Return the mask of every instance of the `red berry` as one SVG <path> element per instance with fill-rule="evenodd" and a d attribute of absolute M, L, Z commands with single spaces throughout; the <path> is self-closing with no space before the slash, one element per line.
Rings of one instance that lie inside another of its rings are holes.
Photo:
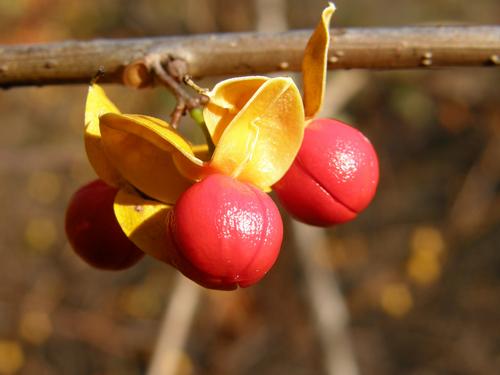
<path fill-rule="evenodd" d="M 195 184 L 181 195 L 167 222 L 167 231 L 173 244 L 174 251 L 172 263 L 188 277 L 205 287 L 228 290 L 252 285 L 261 279 L 273 265 L 279 253 L 283 234 L 283 225 L 278 209 L 269 196 L 251 184 L 243 183 L 224 175 L 214 174 Z"/>
<path fill-rule="evenodd" d="M 95 180 L 79 189 L 73 196 L 66 211 L 65 228 L 68 239 L 74 250 L 85 262 L 99 269 L 119 270 L 128 268 L 137 263 L 145 254 L 131 242 L 122 231 L 116 219 L 113 208 L 113 202 L 118 190 L 106 184 L 101 180 Z"/>
<path fill-rule="evenodd" d="M 379 172 L 378 159 L 374 149 L 369 140 L 359 131 L 339 121 L 330 119 L 316 119 L 310 123 L 306 129 L 303 142 L 295 161 L 282 179 L 277 183 L 273 187 L 285 208 L 299 220 L 314 225 L 325 226 L 347 222 L 353 219 L 369 205 L 375 193 L 378 182 Z"/>

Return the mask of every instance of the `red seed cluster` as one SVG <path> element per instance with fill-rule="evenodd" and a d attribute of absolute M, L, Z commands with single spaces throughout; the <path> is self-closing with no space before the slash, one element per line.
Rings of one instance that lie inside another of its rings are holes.
<path fill-rule="evenodd" d="M 166 256 L 170 263 L 190 279 L 207 288 L 227 290 L 249 286 L 262 279 L 275 262 L 280 250 L 283 234 L 283 226 L 279 211 L 270 197 L 257 187 L 222 174 L 211 174 L 187 189 L 169 211 L 165 222 Z M 310 224 L 324 226 L 343 223 L 353 219 L 368 206 L 375 193 L 379 176 L 378 159 L 371 143 L 361 132 L 337 120 L 325 119 L 316 119 L 307 126 L 301 148 L 293 164 L 285 175 L 273 188 L 285 208 L 296 218 Z M 113 211 L 113 202 L 118 190 L 97 179 L 83 187 L 73 196 L 66 213 L 66 233 L 75 251 L 88 263 L 96 268 L 115 270 L 131 267 L 145 254 L 131 242 L 122 231 Z"/>

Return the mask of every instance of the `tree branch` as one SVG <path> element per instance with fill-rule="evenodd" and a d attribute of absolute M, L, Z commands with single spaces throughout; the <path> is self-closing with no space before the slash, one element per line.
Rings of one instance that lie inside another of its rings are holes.
<path fill-rule="evenodd" d="M 79 41 L 69 41 L 57 43 L 12 46 L 0 45 L 0 87 L 89 82 L 100 68 L 106 73 L 100 82 L 123 83 L 123 70 L 131 62 L 145 58 L 152 53 L 157 53 L 165 58 L 186 60 L 189 74 L 195 77 L 231 74 L 243 74 L 262 73 L 282 70 L 299 71 L 305 45 L 311 33 L 307 30 L 279 33 L 248 33 L 210 34 L 181 37 L 167 37 L 136 39 Z M 332 29 L 332 44 L 330 49 L 329 68 L 391 69 L 454 66 L 498 66 L 500 62 L 500 26 L 437 26 L 431 27 L 375 28 Z"/>

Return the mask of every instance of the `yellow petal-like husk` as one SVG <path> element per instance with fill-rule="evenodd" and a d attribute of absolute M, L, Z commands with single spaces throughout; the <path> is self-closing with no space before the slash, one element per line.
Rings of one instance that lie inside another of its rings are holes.
<path fill-rule="evenodd" d="M 309 40 L 305 50 L 302 66 L 305 116 L 308 119 L 313 118 L 321 109 L 323 102 L 325 87 L 328 49 L 329 47 L 329 26 L 331 17 L 335 9 L 334 3 L 329 3 L 328 7 L 324 9 L 320 22 L 317 26 Z"/>
<path fill-rule="evenodd" d="M 227 126 L 248 101 L 253 96 L 260 86 L 270 78 L 259 76 L 247 76 L 228 79 L 218 83 L 208 94 L 210 100 L 204 109 L 203 116 L 207 127 L 212 138 L 213 143 L 217 145 L 223 132 Z"/>
<path fill-rule="evenodd" d="M 95 84 L 89 86 L 85 109 L 85 117 L 84 140 L 87 156 L 96 174 L 109 185 L 117 187 L 125 185 L 125 183 L 120 173 L 110 162 L 104 152 L 102 147 L 100 130 L 99 125 L 99 117 L 104 114 L 109 113 L 121 113 L 114 104 L 109 100 L 101 87 Z"/>
<path fill-rule="evenodd" d="M 208 160 L 210 157 L 210 150 L 207 144 L 198 144 L 198 145 L 194 145 L 192 146 L 192 150 L 194 154 L 198 159 L 203 160 Z"/>
<path fill-rule="evenodd" d="M 109 113 L 100 117 L 100 129 L 102 137 L 102 144 L 106 155 L 124 178 L 143 193 L 164 203 L 175 203 L 179 196 L 200 177 L 203 170 L 203 162 L 195 157 L 190 145 L 165 122 L 151 117 L 140 115 L 124 115 Z"/>
<path fill-rule="evenodd" d="M 136 194 L 120 190 L 115 197 L 114 208 L 114 212 L 118 222 L 123 231 L 134 244 L 147 254 L 165 262 L 169 263 L 169 249 L 171 245 L 167 240 L 166 233 L 166 218 L 168 211 L 173 207 L 156 201 L 143 199 Z"/>
<path fill-rule="evenodd" d="M 291 79 L 283 77 L 267 79 L 226 127 L 215 150 L 210 164 L 210 168 L 223 174 L 230 175 L 242 181 L 250 182 L 266 191 L 285 174 L 294 159 L 301 145 L 304 129 L 304 117 L 303 106 L 299 91 Z"/>

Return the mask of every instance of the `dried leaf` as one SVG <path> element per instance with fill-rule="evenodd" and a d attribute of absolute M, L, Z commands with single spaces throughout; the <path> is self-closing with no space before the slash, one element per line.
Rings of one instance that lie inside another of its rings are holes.
<path fill-rule="evenodd" d="M 246 104 L 264 82 L 270 78 L 258 76 L 247 76 L 228 79 L 218 83 L 209 94 L 210 100 L 203 112 L 204 119 L 215 146 L 219 141 L 221 136 L 227 126 L 238 113 Z"/>
<path fill-rule="evenodd" d="M 173 129 L 165 122 L 151 117 L 140 115 L 124 115 L 109 113 L 100 117 L 100 128 L 102 136 L 102 142 L 106 155 L 125 179 L 142 192 L 151 197 L 166 203 L 174 203 L 181 194 L 198 179 L 203 175 L 203 162 L 195 157 L 190 145 Z"/>
<path fill-rule="evenodd" d="M 307 119 L 313 118 L 321 109 L 323 102 L 325 87 L 328 49 L 329 47 L 329 28 L 330 20 L 335 8 L 334 3 L 329 3 L 329 6 L 323 10 L 321 20 L 310 38 L 306 47 L 302 65 L 303 80 L 304 100 L 305 115 Z"/>
<path fill-rule="evenodd" d="M 110 100 L 109 100 L 101 87 L 95 84 L 89 86 L 85 109 L 85 130 L 84 137 L 86 153 L 91 164 L 97 175 L 109 185 L 116 187 L 122 186 L 126 183 L 118 170 L 111 164 L 104 152 L 102 147 L 100 130 L 99 125 L 99 117 L 104 114 L 109 113 L 121 113 Z"/>
<path fill-rule="evenodd" d="M 281 178 L 291 165 L 301 145 L 304 129 L 304 117 L 303 106 L 299 91 L 291 79 L 283 77 L 269 79 L 262 84 L 252 97 L 226 127 L 218 143 L 210 164 L 210 168 L 224 174 L 232 176 L 242 181 L 250 182 L 264 190 L 266 190 Z"/>
<path fill-rule="evenodd" d="M 122 189 L 117 194 L 115 198 L 114 207 L 115 216 L 123 231 L 132 242 L 144 252 L 164 262 L 170 263 L 169 253 L 171 245 L 166 236 L 166 218 L 171 206 L 156 201 L 144 199 L 134 193 L 130 193 Z"/>

